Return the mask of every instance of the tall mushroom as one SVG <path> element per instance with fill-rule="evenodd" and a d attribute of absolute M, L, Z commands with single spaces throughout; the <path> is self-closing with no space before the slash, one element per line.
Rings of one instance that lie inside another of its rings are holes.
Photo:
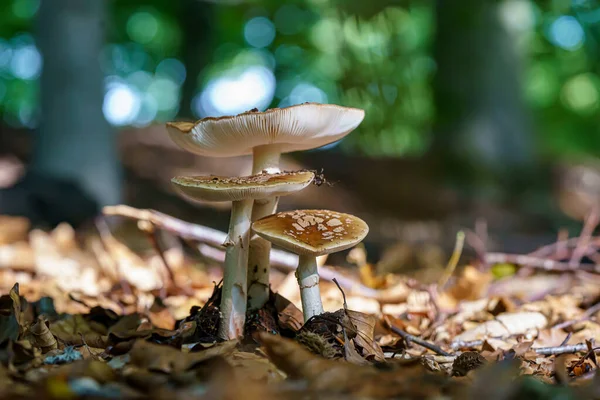
<path fill-rule="evenodd" d="M 182 196 L 193 201 L 232 201 L 232 208 L 227 241 L 221 302 L 220 309 L 222 315 L 218 333 L 222 339 L 234 339 L 243 335 L 243 331 L 247 306 L 247 269 L 250 227 L 250 219 L 253 200 L 286 195 L 299 191 L 309 185 L 314 178 L 314 173 L 306 171 L 271 174 L 261 174 L 244 177 L 199 176 L 193 177 L 174 177 L 171 182 Z"/>
<path fill-rule="evenodd" d="M 167 128 L 171 139 L 182 148 L 194 153 L 206 156 L 225 157 L 253 154 L 252 174 L 257 174 L 265 171 L 270 173 L 279 171 L 279 161 L 281 153 L 318 148 L 341 139 L 358 126 L 364 118 L 364 110 L 328 104 L 305 103 L 279 109 L 270 109 L 264 112 L 251 111 L 234 116 L 214 118 L 205 118 L 194 123 L 182 122 L 167 123 Z M 261 308 L 269 297 L 269 288 L 268 284 L 270 243 L 258 237 L 253 239 L 250 248 L 250 281 L 255 283 L 248 289 L 252 298 L 249 306 L 254 309 Z M 270 198 L 255 201 L 252 216 L 253 221 L 274 213 L 277 207 L 278 198 L 274 196 Z"/>
<path fill-rule="evenodd" d="M 305 322 L 314 316 L 324 313 L 319 290 L 319 277 L 317 267 L 316 256 L 333 253 L 347 249 L 361 242 L 368 233 L 369 229 L 367 224 L 362 220 L 352 215 L 325 210 L 297 210 L 288 212 L 281 212 L 261 219 L 252 223 L 252 229 L 255 233 L 274 244 L 299 255 L 299 262 L 296 275 L 300 289 L 304 318 Z"/>

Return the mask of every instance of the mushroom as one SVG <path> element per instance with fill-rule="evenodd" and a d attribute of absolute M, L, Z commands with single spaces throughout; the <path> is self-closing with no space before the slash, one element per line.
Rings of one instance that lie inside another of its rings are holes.
<path fill-rule="evenodd" d="M 224 267 L 224 274 L 220 309 L 222 316 L 218 332 L 219 336 L 224 339 L 234 339 L 240 337 L 243 333 L 247 304 L 247 270 L 251 213 L 253 200 L 286 195 L 299 191 L 309 185 L 314 178 L 314 173 L 306 171 L 274 173 L 241 177 L 200 176 L 190 177 L 174 177 L 171 182 L 182 196 L 193 201 L 232 201 L 232 207 L 227 240 L 225 244 L 226 252 Z"/>
<path fill-rule="evenodd" d="M 322 255 L 333 253 L 347 249 L 361 242 L 368 233 L 369 229 L 367 224 L 362 220 L 352 215 L 325 210 L 295 210 L 297 211 L 281 212 L 261 219 L 252 223 L 252 229 L 255 233 L 274 244 L 299 255 L 299 262 L 296 275 L 300 289 L 304 319 L 305 323 L 312 317 L 323 313 L 323 308 L 320 296 L 316 257 Z"/>
<path fill-rule="evenodd" d="M 183 149 L 203 156 L 226 157 L 253 154 L 252 174 L 257 174 L 264 171 L 270 173 L 279 172 L 279 161 L 281 153 L 318 148 L 341 139 L 358 126 L 364 118 L 364 110 L 329 104 L 306 103 L 283 108 L 270 109 L 262 113 L 254 110 L 237 115 L 214 118 L 208 117 L 194 123 L 184 122 L 167 123 L 167 129 L 172 140 Z M 250 307 L 259 310 L 266 302 L 269 295 L 268 287 L 270 243 L 256 236 L 250 244 L 251 280 L 254 284 L 248 289 L 252 296 Z M 252 214 L 253 221 L 276 212 L 278 197 L 273 197 L 255 201 Z M 253 274 L 255 264 L 257 273 Z"/>

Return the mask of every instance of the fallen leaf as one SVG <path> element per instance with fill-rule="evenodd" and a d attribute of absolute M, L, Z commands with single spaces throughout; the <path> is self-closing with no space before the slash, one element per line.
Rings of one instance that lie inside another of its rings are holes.
<path fill-rule="evenodd" d="M 362 350 L 365 358 L 377 361 L 384 361 L 385 357 L 382 350 L 375 340 L 374 337 L 377 320 L 376 316 L 366 314 L 351 310 L 344 310 L 356 328 L 357 335 L 353 340 Z"/>
<path fill-rule="evenodd" d="M 17 340 L 22 330 L 19 322 L 21 310 L 20 308 L 19 287 L 17 282 L 13 287 L 8 295 L 4 295 L 0 297 L 0 344 L 2 344 L 9 340 L 13 341 Z"/>
<path fill-rule="evenodd" d="M 151 343 L 141 340 L 137 340 L 129 353 L 131 358 L 131 365 L 147 369 L 151 371 L 159 371 L 163 373 L 174 373 L 183 372 L 191 368 L 196 364 L 213 357 L 226 355 L 234 350 L 238 341 L 230 341 L 216 344 L 213 346 L 204 350 L 195 352 L 183 352 L 170 346 Z"/>
<path fill-rule="evenodd" d="M 482 339 L 488 337 L 507 337 L 513 335 L 526 333 L 528 331 L 536 329 L 542 329 L 546 327 L 548 322 L 546 317 L 542 314 L 538 312 L 518 312 L 514 313 L 506 313 L 496 316 L 496 319 L 482 323 L 475 327 L 466 331 L 455 337 L 455 341 L 470 341 L 478 339 Z"/>

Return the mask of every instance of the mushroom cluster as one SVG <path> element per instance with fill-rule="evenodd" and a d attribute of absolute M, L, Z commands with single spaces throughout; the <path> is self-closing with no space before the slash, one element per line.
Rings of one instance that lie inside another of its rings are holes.
<path fill-rule="evenodd" d="M 235 339 L 243 334 L 246 312 L 263 308 L 269 297 L 269 256 L 272 243 L 299 254 L 300 260 L 297 274 L 300 287 L 305 319 L 322 312 L 315 257 L 348 248 L 362 240 L 369 230 L 362 220 L 349 215 L 322 210 L 307 210 L 275 214 L 279 197 L 302 190 L 312 182 L 316 175 L 308 171 L 282 172 L 278 166 L 281 153 L 318 148 L 339 140 L 356 128 L 364 118 L 364 110 L 327 104 L 305 103 L 299 105 L 260 112 L 253 110 L 234 116 L 202 119 L 194 123 L 184 122 L 167 122 L 167 130 L 171 139 L 183 149 L 199 155 L 215 157 L 229 157 L 253 154 L 252 175 L 240 177 L 206 176 L 176 177 L 171 181 L 179 194 L 191 201 L 231 201 L 232 205 L 226 250 L 220 311 L 222 316 L 218 332 L 221 339 Z M 256 235 L 251 237 L 251 222 Z"/>

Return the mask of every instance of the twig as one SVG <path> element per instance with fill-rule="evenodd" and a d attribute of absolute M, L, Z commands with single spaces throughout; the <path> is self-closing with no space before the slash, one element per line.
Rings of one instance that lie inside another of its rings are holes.
<path fill-rule="evenodd" d="M 336 278 L 333 278 L 332 280 L 336 285 L 340 291 L 343 297 L 343 306 L 345 310 L 347 309 L 347 305 L 346 296 L 342 288 L 338 282 Z"/>
<path fill-rule="evenodd" d="M 564 272 L 573 272 L 577 270 L 582 270 L 593 273 L 597 273 L 600 272 L 600 268 L 598 266 L 590 264 L 578 264 L 573 267 L 569 263 L 557 261 L 547 258 L 543 258 L 524 255 L 504 253 L 486 253 L 486 262 L 491 264 L 504 263 L 510 263 L 532 268 L 542 269 L 547 271 Z"/>
<path fill-rule="evenodd" d="M 585 250 L 589 243 L 593 232 L 598 225 L 599 221 L 598 218 L 598 214 L 595 208 L 593 208 L 585 221 L 580 236 L 571 258 L 568 265 L 572 268 L 576 268 L 584 254 Z"/>
<path fill-rule="evenodd" d="M 221 246 L 226 240 L 227 234 L 218 230 L 186 222 L 154 210 L 148 209 L 138 209 L 125 205 L 118 205 L 114 206 L 105 206 L 102 211 L 105 215 L 117 215 L 126 217 L 137 220 L 148 221 L 164 230 L 174 233 L 183 238 L 192 239 L 215 246 Z"/>
<path fill-rule="evenodd" d="M 226 239 L 226 233 L 210 228 L 187 222 L 157 211 L 148 209 L 138 209 L 124 205 L 103 207 L 103 212 L 107 215 L 116 215 L 138 220 L 149 221 L 157 227 L 170 232 L 184 239 L 202 242 L 197 247 L 200 253 L 206 257 L 221 263 L 224 261 L 225 252 L 219 248 Z M 330 281 L 336 277 L 341 286 L 361 296 L 375 299 L 383 303 L 398 302 L 405 300 L 408 293 L 396 293 L 377 290 L 367 287 L 352 279 L 343 276 L 327 266 L 319 267 L 320 278 Z M 284 251 L 273 249 L 270 256 L 271 265 L 289 272 L 294 271 L 298 265 L 298 256 Z"/>
<path fill-rule="evenodd" d="M 463 348 L 474 348 L 483 345 L 484 341 L 484 340 L 480 339 L 479 340 L 465 341 L 458 341 L 452 342 L 450 346 L 453 350 L 457 350 Z"/>
<path fill-rule="evenodd" d="M 447 356 L 453 355 L 445 351 L 438 346 L 410 334 L 402 329 L 398 328 L 391 323 L 388 318 L 384 316 L 384 320 L 389 329 L 394 333 L 400 336 L 407 342 L 413 342 L 436 353 L 440 355 Z"/>
<path fill-rule="evenodd" d="M 561 343 L 560 346 L 563 346 L 567 345 L 568 342 L 572 336 L 572 332 L 569 332 L 565 338 Z"/>
<path fill-rule="evenodd" d="M 574 353 L 587 350 L 588 348 L 585 343 L 581 343 L 573 345 L 564 345 L 552 347 L 548 347 L 532 348 L 537 354 L 544 355 L 556 355 Z"/>
<path fill-rule="evenodd" d="M 563 322 L 552 327 L 554 330 L 554 328 L 559 329 L 563 329 L 570 326 L 583 321 L 589 318 L 594 314 L 600 311 L 600 302 L 594 305 L 586 310 L 582 315 L 581 317 L 576 319 Z"/>
<path fill-rule="evenodd" d="M 443 274 L 438 283 L 438 290 L 443 290 L 445 285 L 454 272 L 459 261 L 463 249 L 465 236 L 464 232 L 460 231 L 456 234 L 456 240 L 454 249 L 450 259 Z"/>
<path fill-rule="evenodd" d="M 109 248 L 109 244 L 114 238 L 106 221 L 103 217 L 99 217 L 95 219 L 95 226 L 99 233 L 100 242 L 102 246 L 106 253 L 114 263 L 118 281 L 125 294 L 129 295 L 133 295 L 133 290 L 130 284 L 124 277 L 119 264 L 119 261 L 114 258 Z"/>

